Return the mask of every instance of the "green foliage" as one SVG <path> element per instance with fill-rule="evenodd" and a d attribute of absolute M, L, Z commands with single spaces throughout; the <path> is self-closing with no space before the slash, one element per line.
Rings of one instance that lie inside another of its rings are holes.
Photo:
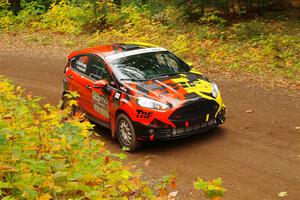
<path fill-rule="evenodd" d="M 0 3 L 0 8 L 1 12 L 3 10 L 8 10 L 10 6 L 10 4 L 8 0 L 1 0 Z"/>
<path fill-rule="evenodd" d="M 296 77 L 300 75 L 300 48 L 299 50 L 300 44 L 300 38 L 297 36 L 290 36 L 286 35 L 284 36 L 280 34 L 270 34 L 265 40 L 261 40 L 256 43 L 261 46 L 263 55 L 270 58 L 270 61 L 267 66 L 270 70 L 279 73 L 285 71 L 284 75 L 290 78 Z"/>
<path fill-rule="evenodd" d="M 264 23 L 254 20 L 250 22 L 244 22 L 233 25 L 233 29 L 235 33 L 237 39 L 239 40 L 256 39 L 260 39 L 260 37 L 263 37 L 265 32 L 264 27 L 265 26 Z"/>
<path fill-rule="evenodd" d="M 223 27 L 226 25 L 226 20 L 218 16 L 219 12 L 215 11 L 211 11 L 209 10 L 204 12 L 203 16 L 200 17 L 199 22 L 203 24 L 214 25 L 220 26 Z"/>
<path fill-rule="evenodd" d="M 47 11 L 45 5 L 39 4 L 41 3 L 34 1 L 30 1 L 32 2 L 26 2 L 22 5 L 23 7 L 23 8 L 16 17 L 16 23 L 22 27 L 28 27 L 30 28 L 33 24 L 41 19 L 41 15 L 45 13 Z"/>
<path fill-rule="evenodd" d="M 116 41 L 120 42 L 127 41 L 125 42 L 132 41 L 147 42 L 156 44 L 155 43 L 160 40 L 160 35 L 162 32 L 164 27 L 160 26 L 160 24 L 151 19 L 147 18 L 147 13 L 140 12 L 140 8 L 130 5 L 132 6 L 126 7 L 121 9 L 119 14 L 112 22 L 111 27 L 102 31 L 97 32 L 89 38 L 89 45 L 95 45 L 101 43 L 109 43 L 112 41 Z"/>
<path fill-rule="evenodd" d="M 175 40 L 172 44 L 171 49 L 172 47 L 173 51 L 179 55 L 184 55 L 184 54 L 189 52 L 190 49 L 189 48 L 190 44 L 189 46 L 189 39 L 188 35 L 182 34 L 181 34 L 177 36 Z"/>
<path fill-rule="evenodd" d="M 14 16 L 12 11 L 10 9 L 9 11 L 10 5 L 8 0 L 0 0 L 0 29 L 8 30 L 8 29 L 14 22 Z"/>
<path fill-rule="evenodd" d="M 183 21 L 183 15 L 181 11 L 181 10 L 174 8 L 176 7 L 170 6 L 168 6 L 160 12 L 158 12 L 152 15 L 153 16 L 152 18 L 159 21 L 160 22 L 166 25 L 175 25 L 179 23 L 177 22 Z"/>
<path fill-rule="evenodd" d="M 198 40 L 211 40 L 220 39 L 224 39 L 228 37 L 228 33 L 222 28 L 218 27 L 203 26 L 199 26 L 198 28 L 197 26 L 197 32 L 196 32 Z"/>
<path fill-rule="evenodd" d="M 34 97 L 29 93 L 25 95 L 24 91 L 20 87 L 16 87 L 1 77 L 0 85 L 0 197 L 6 199 L 102 199 L 126 199 L 130 198 L 145 199 L 153 199 L 157 193 L 150 184 L 141 178 L 141 172 L 134 170 L 134 166 L 125 164 L 126 155 L 122 154 L 113 154 L 106 150 L 104 144 L 100 140 L 96 140 L 89 137 L 93 126 L 87 121 L 83 121 L 75 115 L 74 117 L 69 117 L 70 108 L 63 110 L 47 104 L 42 107 L 39 103 L 40 97 Z"/>
<path fill-rule="evenodd" d="M 38 24 L 38 27 L 45 29 L 49 29 L 55 32 L 64 33 L 80 34 L 81 32 L 85 31 L 84 28 L 85 25 L 92 20 L 93 16 L 93 12 L 90 8 L 90 4 L 83 4 L 82 6 L 78 6 L 71 4 L 67 1 L 62 0 L 60 3 L 56 4 L 52 4 L 50 10 L 45 14 L 43 16 L 42 22 Z"/>
<path fill-rule="evenodd" d="M 211 181 L 204 181 L 204 180 L 200 178 L 199 177 L 195 183 L 194 181 L 194 188 L 197 190 L 202 190 L 206 197 L 212 200 L 218 200 L 222 197 L 224 196 L 224 192 L 227 191 L 221 186 L 223 181 L 222 180 L 221 178 L 216 179 Z"/>

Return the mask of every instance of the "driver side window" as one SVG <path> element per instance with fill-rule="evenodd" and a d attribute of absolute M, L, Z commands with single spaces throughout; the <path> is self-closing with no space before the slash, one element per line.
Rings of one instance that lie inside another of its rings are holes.
<path fill-rule="evenodd" d="M 104 79 L 107 78 L 108 74 L 108 72 L 106 68 L 106 65 L 101 58 L 97 57 L 98 56 L 91 55 L 90 57 L 91 61 L 89 67 L 88 66 L 88 71 L 87 75 L 92 79 L 97 81 L 98 80 Z"/>
<path fill-rule="evenodd" d="M 115 84 L 104 61 L 100 58 L 94 55 L 90 55 L 90 63 L 88 67 L 88 76 L 92 79 L 96 81 L 98 80 L 105 79 L 107 80 L 110 86 L 115 87 Z"/>

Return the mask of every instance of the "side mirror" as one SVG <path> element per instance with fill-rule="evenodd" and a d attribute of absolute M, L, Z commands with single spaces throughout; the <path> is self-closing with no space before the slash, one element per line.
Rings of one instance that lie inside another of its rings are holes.
<path fill-rule="evenodd" d="M 108 86 L 108 81 L 106 80 L 98 80 L 100 81 L 96 81 L 93 85 L 94 88 L 104 88 Z"/>
<path fill-rule="evenodd" d="M 193 67 L 193 63 L 191 62 L 185 62 L 191 67 Z"/>

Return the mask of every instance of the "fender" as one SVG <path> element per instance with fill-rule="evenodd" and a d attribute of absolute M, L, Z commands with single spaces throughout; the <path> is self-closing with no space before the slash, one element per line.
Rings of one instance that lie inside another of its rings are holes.
<path fill-rule="evenodd" d="M 122 104 L 121 104 L 122 106 L 117 109 L 112 113 L 111 118 L 111 133 L 113 138 L 114 138 L 118 137 L 116 135 L 116 129 L 117 121 L 116 123 L 117 116 L 121 113 L 122 113 L 126 114 L 129 118 L 129 119 L 133 121 L 131 116 L 134 112 L 131 106 L 129 104 L 128 106 L 128 101 L 124 99 L 121 100 Z"/>

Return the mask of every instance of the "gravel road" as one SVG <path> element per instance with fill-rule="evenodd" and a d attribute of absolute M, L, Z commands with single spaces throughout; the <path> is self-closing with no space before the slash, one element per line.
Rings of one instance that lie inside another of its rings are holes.
<path fill-rule="evenodd" d="M 300 200 L 300 131 L 295 128 L 300 126 L 300 92 L 296 90 L 290 90 L 281 88 L 260 86 L 254 81 L 249 81 L 237 78 L 232 78 L 213 73 L 209 75 L 219 84 L 227 110 L 227 120 L 224 125 L 203 135 L 198 135 L 184 139 L 172 141 L 158 142 L 148 144 L 138 152 L 128 155 L 130 161 L 139 160 L 139 164 L 149 176 L 154 178 L 167 174 L 176 173 L 178 189 L 186 195 L 191 191 L 196 198 L 198 193 L 192 190 L 192 183 L 197 176 L 207 179 L 221 177 L 224 181 L 224 186 L 227 190 L 224 200 L 267 200 L 280 199 L 277 194 L 282 191 L 287 191 L 289 196 L 283 199 Z M 65 64 L 65 57 L 54 53 L 37 52 L 30 48 L 21 47 L 15 51 L 4 50 L 0 48 L 0 75 L 4 75 L 33 93 L 46 98 L 41 101 L 56 104 L 60 98 L 62 87 L 61 83 Z M 120 145 L 109 136 L 109 131 L 97 126 L 96 130 L 107 144 L 109 149 L 114 152 L 120 152 Z"/>

